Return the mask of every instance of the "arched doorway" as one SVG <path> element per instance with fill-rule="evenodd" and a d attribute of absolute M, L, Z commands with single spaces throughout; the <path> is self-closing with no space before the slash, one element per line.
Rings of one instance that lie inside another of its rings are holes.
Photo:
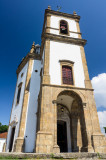
<path fill-rule="evenodd" d="M 57 143 L 60 148 L 60 152 L 78 152 L 83 151 L 83 148 L 86 148 L 88 144 L 86 130 L 84 114 L 83 110 L 82 101 L 79 95 L 76 93 L 72 91 L 64 91 L 60 93 L 57 98 Z"/>

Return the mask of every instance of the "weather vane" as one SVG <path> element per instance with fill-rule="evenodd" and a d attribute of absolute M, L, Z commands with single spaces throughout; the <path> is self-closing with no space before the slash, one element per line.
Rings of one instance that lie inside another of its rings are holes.
<path fill-rule="evenodd" d="M 60 11 L 62 7 L 61 6 L 57 6 L 57 11 Z"/>

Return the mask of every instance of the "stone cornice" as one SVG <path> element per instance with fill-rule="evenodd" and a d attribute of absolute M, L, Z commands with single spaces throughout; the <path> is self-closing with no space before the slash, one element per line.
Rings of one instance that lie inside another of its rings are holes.
<path fill-rule="evenodd" d="M 16 71 L 17 75 L 19 74 L 19 73 L 25 65 L 29 60 L 30 59 L 32 59 L 41 60 L 41 56 L 37 54 L 33 53 L 28 53 L 23 59 L 19 65 Z"/>
<path fill-rule="evenodd" d="M 74 64 L 74 62 L 69 60 L 66 60 L 62 59 L 64 60 L 59 60 L 60 63 L 63 62 Z"/>
<path fill-rule="evenodd" d="M 69 43 L 78 45 L 83 46 L 85 45 L 87 41 L 84 39 L 76 38 L 68 37 L 61 35 L 57 35 L 49 33 L 43 33 L 42 36 L 42 41 L 44 39 L 48 39 L 56 41 Z"/>
<path fill-rule="evenodd" d="M 45 15 L 48 14 L 52 15 L 61 16 L 67 18 L 71 18 L 79 21 L 80 20 L 80 16 L 72 14 L 69 14 L 57 11 L 46 9 L 45 11 Z"/>
<path fill-rule="evenodd" d="M 83 90 L 87 90 L 94 91 L 94 89 L 88 88 L 83 88 L 77 87 L 70 85 L 72 86 L 68 85 L 60 85 L 48 84 L 44 84 L 43 82 L 42 86 L 56 87 L 61 88 L 70 89 Z"/>
<path fill-rule="evenodd" d="M 51 29 L 59 31 L 59 28 L 47 27 L 44 29 Z M 69 30 L 70 33 L 78 34 L 82 35 L 82 33 L 81 32 L 77 32 L 71 31 Z"/>

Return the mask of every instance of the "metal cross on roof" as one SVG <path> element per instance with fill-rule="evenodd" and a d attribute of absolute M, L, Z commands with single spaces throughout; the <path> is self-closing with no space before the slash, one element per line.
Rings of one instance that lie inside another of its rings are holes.
<path fill-rule="evenodd" d="M 60 11 L 62 7 L 61 6 L 57 6 L 57 11 Z"/>

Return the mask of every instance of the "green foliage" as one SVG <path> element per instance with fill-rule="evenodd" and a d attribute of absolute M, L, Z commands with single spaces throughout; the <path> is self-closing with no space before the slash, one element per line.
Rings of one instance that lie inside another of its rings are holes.
<path fill-rule="evenodd" d="M 98 159 L 102 159 L 99 152 L 97 152 L 97 155 Z"/>
<path fill-rule="evenodd" d="M 7 159 L 16 160 L 23 159 L 23 160 L 28 158 L 24 158 L 24 159 L 19 157 L 11 156 L 0 156 L 0 159 L 6 160 Z M 34 159 L 29 159 L 29 158 L 27 159 L 32 160 Z"/>
<path fill-rule="evenodd" d="M 52 152 L 50 155 L 50 158 L 54 158 L 54 154 Z"/>
<path fill-rule="evenodd" d="M 2 125 L 1 121 L 0 123 L 0 133 L 3 133 L 8 131 L 8 126 L 6 125 Z"/>
<path fill-rule="evenodd" d="M 19 158 L 14 158 L 10 156 L 4 157 L 6 156 L 0 156 L 0 159 L 4 159 L 3 160 L 7 159 L 11 159 L 15 160 Z"/>
<path fill-rule="evenodd" d="M 106 132 L 106 127 L 102 127 L 105 129 L 105 134 Z"/>

